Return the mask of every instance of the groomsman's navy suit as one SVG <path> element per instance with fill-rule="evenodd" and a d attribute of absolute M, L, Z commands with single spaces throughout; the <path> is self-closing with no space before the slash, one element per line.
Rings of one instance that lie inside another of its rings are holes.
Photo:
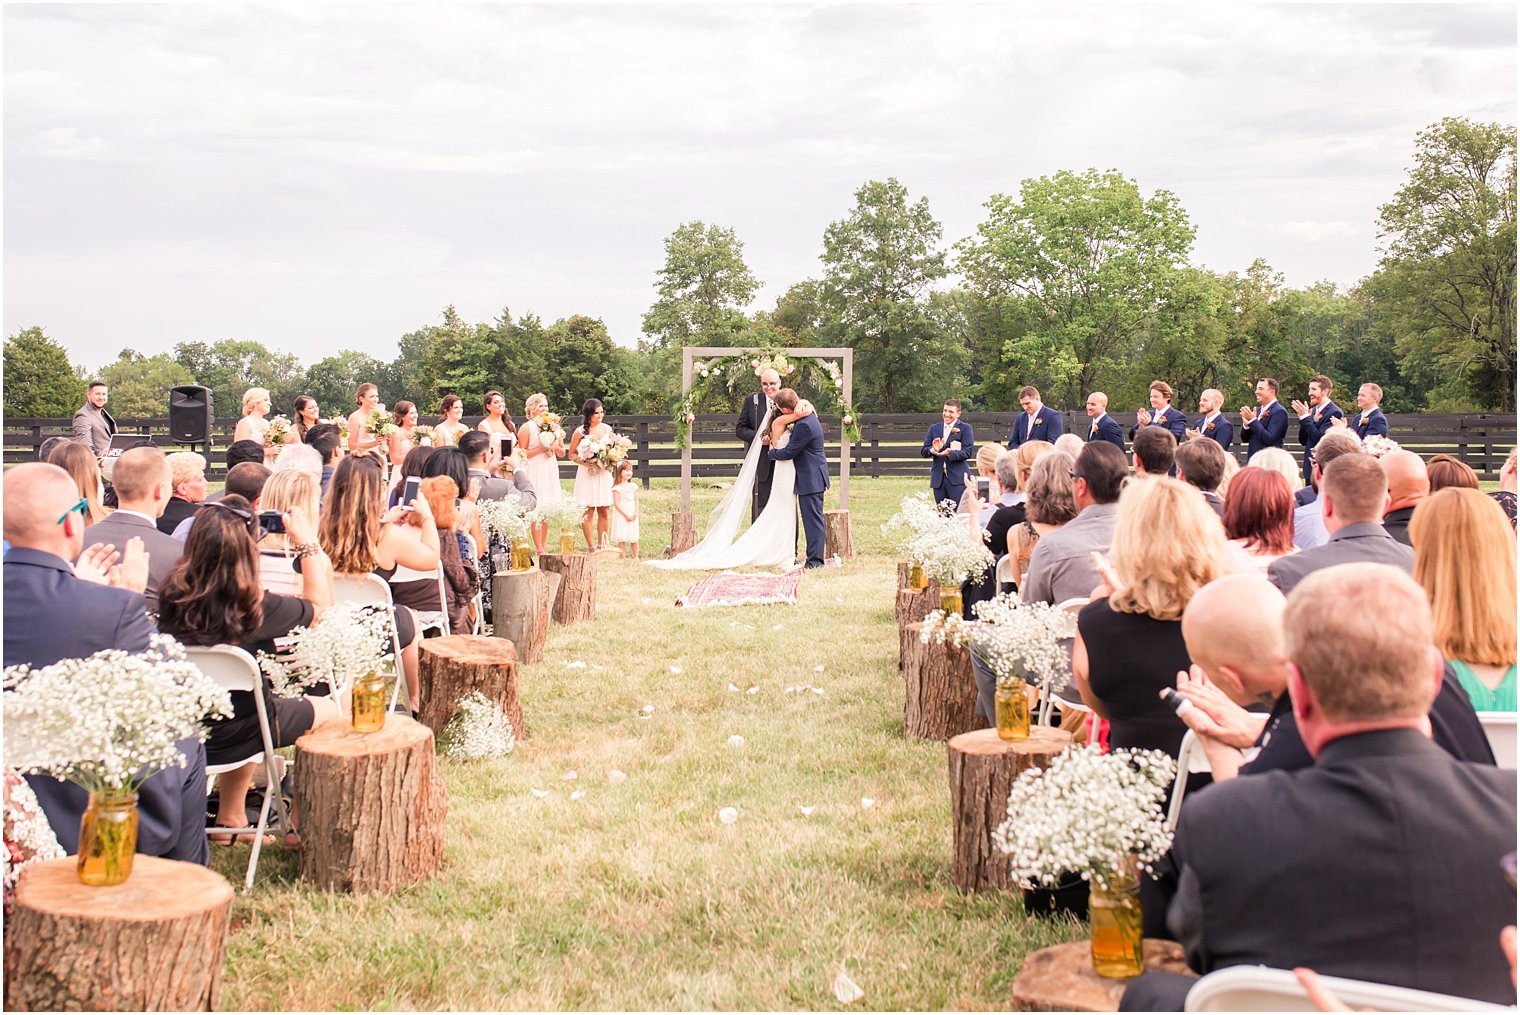
<path fill-rule="evenodd" d="M 1091 423 L 1086 440 L 1090 442 L 1095 441 L 1106 441 L 1115 445 L 1123 453 L 1125 449 L 1125 444 L 1122 428 L 1119 422 L 1105 412 L 1105 413 Z"/>
<path fill-rule="evenodd" d="M 1186 414 L 1174 407 L 1168 406 L 1161 410 L 1152 410 L 1150 426 L 1161 426 L 1170 431 L 1180 444 L 1185 438 L 1185 431 L 1187 424 Z M 1138 424 L 1130 429 L 1129 435 L 1132 441 L 1139 428 Z"/>
<path fill-rule="evenodd" d="M 1386 417 L 1379 408 L 1373 408 L 1364 421 L 1359 413 L 1350 425 L 1361 439 L 1371 435 L 1387 437 L 1389 430 L 1389 425 Z"/>
<path fill-rule="evenodd" d="M 1233 442 L 1234 436 L 1234 426 L 1221 411 L 1210 424 L 1206 422 L 1207 416 L 1201 417 L 1197 424 L 1194 428 L 1199 430 L 1204 436 L 1214 440 L 1228 453 Z"/>
<path fill-rule="evenodd" d="M 794 424 L 786 448 L 769 448 L 768 455 L 771 460 L 793 460 L 795 472 L 794 490 L 797 496 L 806 542 L 807 554 L 806 567 L 812 568 L 824 566 L 825 534 L 823 518 L 823 495 L 830 485 L 822 428 L 815 414 L 799 418 Z"/>
<path fill-rule="evenodd" d="M 1280 403 L 1274 401 L 1266 410 L 1258 412 L 1256 419 L 1245 425 L 1248 448 L 1248 457 L 1263 449 L 1271 447 L 1282 448 L 1284 444 L 1288 427 L 1288 412 Z"/>
<path fill-rule="evenodd" d="M 1042 405 L 1035 418 L 1031 428 L 1028 413 L 1020 412 L 1013 424 L 1007 446 L 1011 450 L 1016 450 L 1023 443 L 1030 440 L 1042 440 L 1052 443 L 1064 433 L 1064 423 L 1061 414 L 1048 406 Z"/>
<path fill-rule="evenodd" d="M 1332 429 L 1332 418 L 1344 418 L 1344 412 L 1332 401 L 1327 401 L 1323 406 L 1312 409 L 1310 414 L 1300 419 L 1299 440 L 1304 449 L 1302 459 L 1305 484 L 1311 483 L 1312 475 L 1312 451 L 1322 437 Z"/>
<path fill-rule="evenodd" d="M 976 452 L 972 426 L 963 420 L 958 420 L 947 429 L 943 422 L 937 423 L 929 429 L 921 449 L 921 456 L 932 459 L 931 476 L 931 486 L 936 502 L 949 499 L 958 505 L 964 492 L 968 469 L 966 463 Z M 961 447 L 942 456 L 933 454 L 933 441 L 937 438 L 942 438 L 941 448 L 948 447 L 955 442 L 960 442 Z"/>

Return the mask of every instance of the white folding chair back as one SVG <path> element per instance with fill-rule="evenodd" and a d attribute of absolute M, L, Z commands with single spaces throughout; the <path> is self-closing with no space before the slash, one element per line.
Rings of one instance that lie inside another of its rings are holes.
<path fill-rule="evenodd" d="M 995 578 L 997 592 L 1001 593 L 1006 585 L 1013 584 L 1013 559 L 1011 554 L 1005 554 L 997 559 Z"/>
<path fill-rule="evenodd" d="M 390 707 L 395 709 L 404 680 L 403 675 L 402 647 L 395 621 L 395 610 L 389 585 L 385 580 L 372 573 L 360 574 L 334 574 L 333 579 L 335 603 L 352 603 L 358 605 L 374 605 L 383 607 L 387 625 L 391 634 L 393 650 L 393 674 L 395 679 Z"/>
<path fill-rule="evenodd" d="M 1188 728 L 1182 740 L 1177 761 L 1177 775 L 1173 786 L 1167 814 L 1167 828 L 1175 831 L 1179 818 L 1189 774 L 1198 759 L 1202 758 L 1206 762 L 1206 755 L 1193 730 Z"/>
<path fill-rule="evenodd" d="M 237 761 L 207 765 L 207 776 L 222 774 L 252 763 L 262 765 L 266 783 L 257 826 L 220 826 L 208 828 L 207 834 L 238 835 L 252 833 L 254 837 L 244 888 L 245 894 L 251 891 L 270 814 L 273 809 L 276 829 L 281 835 L 293 831 L 280 789 L 281 773 L 274 747 L 271 726 L 262 691 L 263 677 L 254 658 L 239 647 L 224 646 L 186 647 L 186 657 L 208 677 L 227 690 L 249 692 L 254 700 L 260 731 L 262 748 Z"/>
<path fill-rule="evenodd" d="M 1517 766 L 1517 713 L 1509 712 L 1479 712 L 1478 715 L 1498 765 L 1502 769 L 1514 770 Z"/>
<path fill-rule="evenodd" d="M 1051 713 L 1056 703 L 1056 695 L 1052 693 L 1046 684 L 1041 684 L 1041 702 L 1038 723 L 1042 725 L 1049 725 Z M 1056 609 L 1068 612 L 1073 615 L 1073 625 L 1075 625 L 1075 615 L 1089 602 L 1085 598 L 1072 598 L 1057 604 Z M 1073 701 L 1063 698 L 1059 700 L 1063 709 L 1069 708 L 1090 713 L 1092 710 L 1080 701 Z"/>
<path fill-rule="evenodd" d="M 1263 966 L 1235 966 L 1208 974 L 1194 983 L 1186 996 L 1184 1010 L 1190 1012 L 1318 1011 L 1292 972 Z M 1408 988 L 1322 975 L 1320 981 L 1335 998 L 1352 1009 L 1394 1012 L 1431 1012 L 1516 1011 L 1500 1005 Z"/>
<path fill-rule="evenodd" d="M 441 560 L 434 568 L 428 571 L 419 571 L 398 564 L 390 580 L 394 583 L 432 580 L 436 579 L 441 609 L 437 611 L 428 611 L 414 610 L 422 630 L 437 629 L 446 637 L 451 633 L 447 610 L 448 596 L 446 581 Z M 448 538 L 452 538 L 452 533 L 447 533 Z M 440 533 L 440 539 L 446 534 Z"/>
<path fill-rule="evenodd" d="M 478 635 L 483 633 L 483 593 L 478 587 L 472 600 L 474 607 L 474 616 L 471 633 Z M 480 557 L 479 549 L 472 536 L 465 532 L 464 538 L 471 562 L 478 570 Z"/>
<path fill-rule="evenodd" d="M 261 550 L 258 555 L 258 562 L 260 586 L 265 590 L 288 596 L 300 596 L 303 586 L 303 578 L 295 571 L 294 564 L 295 558 L 282 551 Z"/>

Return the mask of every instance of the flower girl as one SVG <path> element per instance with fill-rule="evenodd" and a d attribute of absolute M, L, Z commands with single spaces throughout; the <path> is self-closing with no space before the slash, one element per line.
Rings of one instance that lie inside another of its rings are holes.
<path fill-rule="evenodd" d="M 637 559 L 639 555 L 639 540 L 638 493 L 636 485 L 632 481 L 633 463 L 627 459 L 616 464 L 613 472 L 614 482 L 612 497 L 611 540 L 618 545 L 624 555 Z"/>

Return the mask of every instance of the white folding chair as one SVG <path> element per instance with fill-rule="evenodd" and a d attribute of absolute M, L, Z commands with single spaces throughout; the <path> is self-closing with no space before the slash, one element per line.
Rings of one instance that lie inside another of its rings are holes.
<path fill-rule="evenodd" d="M 1040 725 L 1048 725 L 1052 710 L 1056 703 L 1056 697 L 1046 684 L 1041 684 L 1041 707 L 1038 721 Z M 1072 598 L 1057 604 L 1056 608 L 1072 614 L 1075 625 L 1075 615 L 1089 602 L 1085 598 Z M 1081 701 L 1061 698 L 1060 703 L 1063 709 L 1068 708 L 1088 713 L 1095 719 L 1095 713 Z"/>
<path fill-rule="evenodd" d="M 1005 554 L 997 559 L 995 574 L 996 589 L 998 593 L 1003 592 L 1005 586 L 1013 584 L 1013 560 L 1011 554 Z"/>
<path fill-rule="evenodd" d="M 1194 983 L 1187 993 L 1183 1009 L 1188 1012 L 1318 1011 L 1291 971 L 1262 966 L 1235 966 L 1210 973 Z M 1332 995 L 1352 1009 L 1394 1012 L 1413 1012 L 1516 1011 L 1505 1006 L 1414 989 L 1322 975 L 1320 981 Z"/>
<path fill-rule="evenodd" d="M 480 635 L 483 631 L 483 593 L 478 587 L 472 600 L 474 607 L 474 617 L 471 634 Z M 471 561 L 478 570 L 480 555 L 479 550 L 472 536 L 465 532 L 464 538 Z"/>
<path fill-rule="evenodd" d="M 437 611 L 425 611 L 415 610 L 421 630 L 437 629 L 446 637 L 451 633 L 447 609 L 448 592 L 441 559 L 430 571 L 419 571 L 398 564 L 390 580 L 393 583 L 436 579 L 441 609 Z M 452 532 L 447 536 L 452 539 Z"/>
<path fill-rule="evenodd" d="M 262 689 L 263 677 L 254 658 L 237 646 L 186 647 L 187 658 L 208 677 L 227 690 L 250 692 L 254 700 L 260 729 L 262 748 L 235 762 L 206 765 L 208 777 L 232 771 L 250 763 L 262 765 L 266 783 L 257 826 L 209 826 L 206 833 L 235 835 L 253 833 L 254 837 L 243 893 L 251 892 L 265 833 L 268 829 L 271 808 L 274 812 L 276 832 L 283 835 L 294 831 L 281 792 L 279 767 Z"/>
<path fill-rule="evenodd" d="M 1498 767 L 1513 770 L 1517 768 L 1517 713 L 1509 712 L 1479 712 L 1478 716 L 1495 757 Z"/>
<path fill-rule="evenodd" d="M 1211 772 L 1204 749 L 1192 729 L 1188 729 L 1182 740 L 1177 761 L 1177 775 L 1173 786 L 1166 819 L 1168 830 L 1175 830 L 1179 819 L 1189 774 L 1195 771 L 1202 772 Z"/>
<path fill-rule="evenodd" d="M 390 706 L 394 710 L 399 700 L 400 689 L 404 683 L 402 647 L 395 621 L 394 606 L 389 585 L 385 580 L 372 573 L 360 574 L 334 574 L 333 579 L 335 603 L 345 602 L 360 605 L 372 605 L 382 607 L 393 645 L 393 669 L 395 680 Z"/>

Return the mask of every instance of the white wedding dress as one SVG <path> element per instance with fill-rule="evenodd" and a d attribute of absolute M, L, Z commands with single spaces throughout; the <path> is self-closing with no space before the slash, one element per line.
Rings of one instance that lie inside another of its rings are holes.
<path fill-rule="evenodd" d="M 753 439 L 735 484 L 710 514 L 707 533 L 700 543 L 672 558 L 647 561 L 651 567 L 680 570 L 718 570 L 746 566 L 791 569 L 796 563 L 796 537 L 797 509 L 794 491 L 795 467 L 791 460 L 775 460 L 771 490 L 765 507 L 749 528 L 735 539 L 751 501 L 758 471 L 759 456 L 767 451 L 761 440 L 763 429 Z M 784 433 L 776 447 L 786 447 L 790 434 Z"/>

